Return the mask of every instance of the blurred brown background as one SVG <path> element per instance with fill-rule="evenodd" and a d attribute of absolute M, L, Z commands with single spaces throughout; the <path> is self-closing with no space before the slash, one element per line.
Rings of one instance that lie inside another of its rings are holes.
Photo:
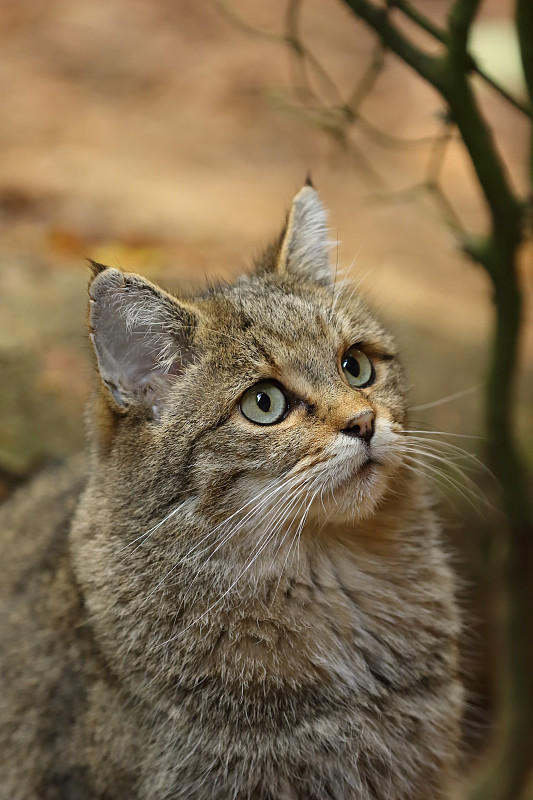
<path fill-rule="evenodd" d="M 484 379 L 492 314 L 488 277 L 459 254 L 452 236 L 430 198 L 396 194 L 424 179 L 430 145 L 390 149 L 361 132 L 353 140 L 382 180 L 358 166 L 357 151 L 341 147 L 328 133 L 311 125 L 293 104 L 287 49 L 267 37 L 248 34 L 206 0 L 5 0 L 0 5 L 0 371 L 0 498 L 44 464 L 78 450 L 84 444 L 83 409 L 93 378 L 85 330 L 87 257 L 140 272 L 170 289 L 202 282 L 205 276 L 231 276 L 250 263 L 251 256 L 279 230 L 288 204 L 309 171 L 331 213 L 332 236 L 339 239 L 338 259 L 396 332 L 402 344 L 415 406 L 466 391 L 459 399 L 413 413 L 416 420 L 445 432 L 480 434 Z M 474 751 L 482 740 L 490 693 L 481 598 L 476 595 L 476 543 L 484 527 L 498 525 L 497 511 L 476 513 L 458 492 L 448 497 L 449 530 L 465 582 L 467 667 L 475 707 L 467 736 Z M 336 0 L 305 0 L 301 35 L 327 68 L 341 92 L 349 92 L 370 60 L 374 40 Z M 364 106 L 366 117 L 385 131 L 410 139 L 434 135 L 439 128 L 440 98 L 402 64 L 392 57 Z M 472 44 L 486 68 L 519 97 L 524 90 L 509 24 L 511 0 L 485 0 Z M 523 117 L 479 82 L 477 90 L 516 186 L 526 192 L 527 128 Z M 458 215 L 470 230 L 485 230 L 485 210 L 460 142 L 448 148 L 441 182 Z M 528 304 L 517 409 L 522 449 L 533 466 L 533 328 Z M 285 1 L 234 0 L 233 7 L 257 28 L 281 31 Z M 448 11 L 449 0 L 420 0 L 418 6 L 437 19 Z M 523 253 L 523 281 L 530 295 L 533 282 L 531 250 Z"/>

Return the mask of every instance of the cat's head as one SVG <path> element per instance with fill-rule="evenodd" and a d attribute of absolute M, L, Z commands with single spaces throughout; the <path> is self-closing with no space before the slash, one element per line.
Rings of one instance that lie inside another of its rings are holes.
<path fill-rule="evenodd" d="M 136 489 L 140 503 L 150 494 L 154 519 L 187 500 L 194 503 L 195 513 L 216 524 L 249 514 L 257 525 L 257 516 L 280 513 L 283 520 L 301 518 L 310 507 L 328 507 L 328 513 L 361 518 L 370 516 L 391 489 L 402 460 L 402 435 L 406 411 L 403 380 L 394 341 L 348 285 L 335 286 L 334 273 L 330 266 L 326 213 L 315 189 L 308 184 L 295 196 L 282 235 L 257 263 L 255 270 L 231 284 L 208 288 L 204 293 L 186 298 L 173 297 L 137 275 L 94 264 L 90 292 L 90 330 L 102 385 L 95 436 L 97 457 Z"/>

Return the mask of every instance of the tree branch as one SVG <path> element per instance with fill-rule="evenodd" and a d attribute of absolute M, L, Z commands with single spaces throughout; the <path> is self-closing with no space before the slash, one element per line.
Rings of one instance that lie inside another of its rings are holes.
<path fill-rule="evenodd" d="M 529 0 L 517 0 L 516 9 L 516 24 L 519 40 L 522 61 L 530 102 L 533 107 L 533 6 Z"/>
<path fill-rule="evenodd" d="M 498 632 L 504 645 L 499 665 L 497 749 L 490 759 L 489 766 L 469 792 L 470 800 L 517 800 L 527 781 L 533 747 L 530 710 L 533 705 L 533 643 L 528 636 L 533 605 L 533 513 L 526 475 L 515 441 L 515 422 L 512 414 L 514 381 L 516 370 L 522 314 L 522 301 L 518 272 L 518 252 L 522 239 L 527 206 L 516 197 L 490 129 L 481 113 L 468 78 L 473 66 L 468 51 L 468 36 L 481 0 L 455 0 L 449 18 L 449 27 L 445 39 L 403 0 L 401 4 L 414 21 L 446 45 L 445 58 L 429 57 L 412 44 L 391 22 L 385 9 L 379 8 L 370 0 L 344 0 L 354 13 L 378 34 L 386 45 L 441 93 L 466 146 L 490 212 L 491 232 L 486 237 L 460 236 L 464 250 L 485 268 L 494 285 L 495 323 L 486 397 L 485 422 L 489 444 L 489 458 L 500 484 L 508 523 L 509 541 L 504 565 L 494 566 L 494 573 L 505 575 L 505 629 Z M 530 96 L 533 92 L 533 9 L 531 0 L 517 0 L 517 17 L 524 66 Z M 502 620 L 501 609 L 493 619 Z"/>
<path fill-rule="evenodd" d="M 384 66 L 384 47 L 380 41 L 374 51 L 373 56 L 368 66 L 352 91 L 345 107 L 345 112 L 349 118 L 350 123 L 354 121 L 359 117 L 359 110 L 362 104 L 374 86 L 375 83 Z"/>
<path fill-rule="evenodd" d="M 447 43 L 447 31 L 439 27 L 431 20 L 423 14 L 407 0 L 389 0 L 389 7 L 398 9 L 407 17 L 425 31 L 431 35 L 437 40 L 443 43 Z"/>
<path fill-rule="evenodd" d="M 451 114 L 462 136 L 490 210 L 492 231 L 506 240 L 511 247 L 518 246 L 522 233 L 520 229 L 522 209 L 510 186 L 506 171 L 495 145 L 492 134 L 481 113 L 467 76 L 469 60 L 467 48 L 470 29 L 481 0 L 456 0 L 449 16 L 448 50 L 445 60 L 446 67 L 442 93 L 449 105 Z M 489 258 L 481 262 L 489 272 L 495 283 L 505 280 L 506 264 L 497 259 Z"/>
<path fill-rule="evenodd" d="M 258 37 L 275 42 L 281 43 L 285 43 L 285 37 L 280 34 L 261 28 L 251 23 L 237 12 L 227 0 L 213 0 L 219 11 L 233 24 L 244 32 L 252 35 Z"/>
<path fill-rule="evenodd" d="M 448 31 L 438 26 L 416 8 L 407 0 L 389 0 L 390 8 L 396 8 L 419 27 L 438 41 L 444 44 L 448 44 Z M 470 70 L 475 73 L 497 93 L 519 111 L 530 118 L 533 118 L 533 99 L 529 106 L 524 104 L 478 65 L 473 57 L 469 54 Z M 527 14 L 530 10 L 530 4 L 527 0 L 523 0 L 522 4 Z M 533 31 L 530 31 L 530 37 L 528 41 L 531 46 Z M 518 26 L 519 32 L 522 27 Z"/>
<path fill-rule="evenodd" d="M 453 62 L 455 69 L 463 74 L 470 68 L 469 54 L 467 49 L 470 30 L 474 19 L 481 3 L 481 0 L 455 0 L 449 15 L 449 32 L 447 37 L 448 53 L 448 63 Z"/>
<path fill-rule="evenodd" d="M 442 59 L 429 55 L 415 45 L 390 21 L 388 9 L 376 6 L 369 0 L 344 0 L 344 2 L 353 12 L 357 16 L 380 36 L 384 44 L 420 75 L 428 81 L 431 85 L 440 90 L 443 77 L 443 68 Z"/>
<path fill-rule="evenodd" d="M 361 19 L 380 36 L 385 45 L 395 53 L 440 92 L 448 104 L 452 120 L 456 123 L 467 148 L 490 211 L 492 230 L 500 232 L 511 242 L 517 244 L 521 237 L 520 224 L 522 217 L 522 210 L 510 187 L 504 166 L 498 153 L 490 130 L 482 116 L 467 78 L 469 59 L 467 47 L 470 28 L 481 0 L 455 0 L 450 15 L 450 26 L 447 35 L 448 50 L 445 56 L 441 58 L 428 55 L 410 42 L 390 20 L 387 9 L 379 7 L 368 0 L 344 0 L 345 4 Z M 482 262 L 496 283 L 505 280 L 505 264 L 492 258 Z"/>
<path fill-rule="evenodd" d="M 314 71 L 317 80 L 321 82 L 327 94 L 335 97 L 335 102 L 343 106 L 344 100 L 335 83 L 321 63 L 303 43 L 299 35 L 298 29 L 302 0 L 290 0 L 287 7 L 284 39 L 299 64 L 300 73 L 303 79 L 303 84 L 308 94 L 320 102 L 312 88 L 307 77 L 306 61 Z"/>
<path fill-rule="evenodd" d="M 497 742 L 488 767 L 468 793 L 471 800 L 517 800 L 527 781 L 533 749 L 533 730 L 529 716 L 533 703 L 533 642 L 528 636 L 533 606 L 533 512 L 526 473 L 516 446 L 513 394 L 522 317 L 522 299 L 518 271 L 518 252 L 523 237 L 528 206 L 516 197 L 490 129 L 480 111 L 468 75 L 476 71 L 510 103 L 531 117 L 531 112 L 480 71 L 468 52 L 468 35 L 482 0 L 454 0 L 447 30 L 443 31 L 405 0 L 342 0 L 347 7 L 380 37 L 383 47 L 394 53 L 439 92 L 448 106 L 447 125 L 455 124 L 465 144 L 490 213 L 491 233 L 477 237 L 466 233 L 439 184 L 440 171 L 451 127 L 443 138 L 436 138 L 427 181 L 397 195 L 398 199 L 429 191 L 463 245 L 463 250 L 484 267 L 494 286 L 495 323 L 487 387 L 485 417 L 490 462 L 500 483 L 508 527 L 505 564 L 493 565 L 493 578 L 505 577 L 505 585 L 499 600 L 505 600 L 505 621 L 499 608 L 492 622 L 499 635 L 500 650 L 497 671 L 499 680 Z M 359 119 L 359 107 L 378 71 L 372 66 L 352 98 L 354 108 L 343 102 L 329 107 L 317 101 L 316 107 L 291 109 L 309 115 L 346 147 L 348 126 Z M 302 0 L 289 0 L 286 35 L 272 34 L 256 29 L 230 14 L 245 30 L 291 47 L 311 96 L 316 97 L 305 70 L 307 64 L 331 95 L 330 78 L 298 37 L 298 15 Z M 533 101 L 533 6 L 531 0 L 516 0 L 518 30 L 529 95 Z M 415 44 L 392 22 L 390 12 L 395 7 L 446 47 L 445 56 L 430 56 Z M 368 171 L 370 165 L 352 148 L 351 152 Z M 226 0 L 216 0 L 228 12 Z M 533 156 L 531 166 L 533 183 Z"/>
<path fill-rule="evenodd" d="M 492 77 L 481 69 L 473 59 L 472 62 L 472 71 L 476 74 L 507 102 L 531 120 L 533 117 L 533 112 L 531 106 L 528 106 L 515 97 Z"/>
<path fill-rule="evenodd" d="M 521 56 L 530 103 L 533 108 L 533 8 L 531 0 L 517 0 L 516 7 L 516 25 L 518 34 Z M 530 177 L 533 190 L 533 133 L 532 136 L 530 155 Z"/>

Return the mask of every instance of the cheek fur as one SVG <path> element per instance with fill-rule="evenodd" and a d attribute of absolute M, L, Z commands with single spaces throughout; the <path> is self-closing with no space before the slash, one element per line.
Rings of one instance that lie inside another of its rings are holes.
<path fill-rule="evenodd" d="M 334 499 L 344 498 L 341 505 L 348 503 L 368 512 L 381 498 L 387 487 L 390 476 L 401 462 L 401 436 L 394 432 L 397 413 L 381 404 L 376 404 L 376 428 L 369 450 L 360 440 L 350 439 L 339 433 L 327 421 L 299 412 L 277 425 L 259 426 L 243 420 L 238 412 L 225 424 L 209 431 L 199 438 L 195 459 L 190 466 L 192 481 L 195 487 L 198 511 L 207 519 L 219 524 L 233 514 L 250 513 L 253 502 L 260 503 L 265 513 L 270 507 L 270 499 L 286 497 L 289 490 L 296 504 L 299 495 L 298 482 L 304 490 L 317 491 L 317 497 L 329 492 Z M 359 474 L 370 454 L 376 465 L 372 470 Z M 347 500 L 346 483 L 352 487 L 351 499 Z M 284 485 L 288 490 L 283 494 Z"/>

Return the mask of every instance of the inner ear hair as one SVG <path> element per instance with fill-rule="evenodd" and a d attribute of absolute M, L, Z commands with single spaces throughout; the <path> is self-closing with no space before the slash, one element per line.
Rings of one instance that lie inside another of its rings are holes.
<path fill-rule="evenodd" d="M 141 406 L 156 420 L 163 413 L 170 388 L 195 358 L 194 335 L 198 320 L 197 315 L 191 305 L 174 298 L 140 276 L 104 266 L 93 262 L 93 276 L 89 288 L 90 303 L 89 316 L 89 329 L 97 361 L 98 371 L 111 403 L 117 410 L 124 412 L 133 406 Z"/>
<path fill-rule="evenodd" d="M 334 280 L 333 274 L 329 261 L 329 250 L 327 212 L 315 188 L 308 181 L 293 199 L 280 245 L 275 268 L 278 273 L 286 273 L 305 281 L 333 288 Z"/>
<path fill-rule="evenodd" d="M 89 258 L 87 259 L 92 275 L 91 281 L 96 277 L 102 272 L 110 268 L 107 266 L 94 260 Z"/>

